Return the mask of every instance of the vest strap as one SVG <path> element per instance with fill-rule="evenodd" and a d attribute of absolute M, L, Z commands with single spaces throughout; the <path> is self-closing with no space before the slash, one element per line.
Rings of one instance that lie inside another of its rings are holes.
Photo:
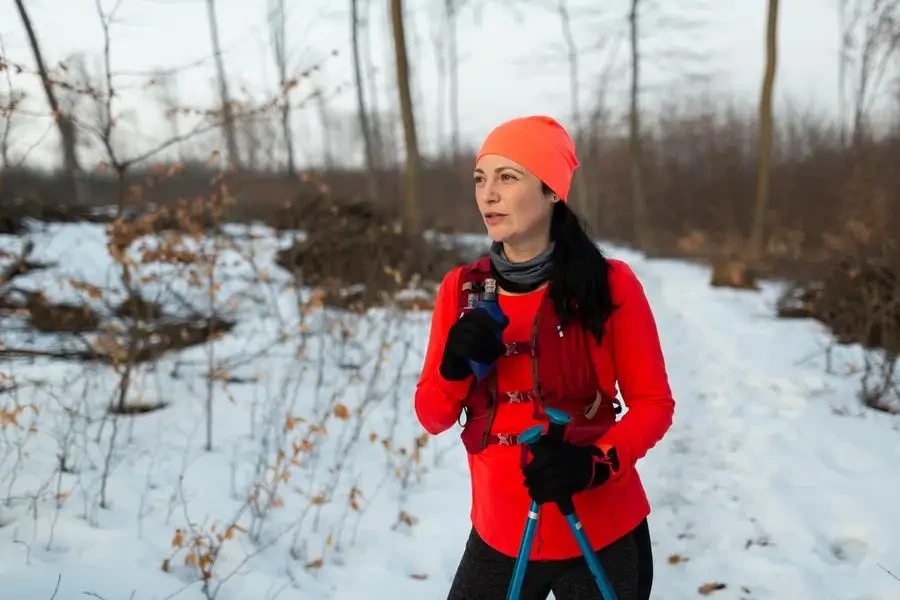
<path fill-rule="evenodd" d="M 512 433 L 503 433 L 501 434 L 492 434 L 489 438 L 488 443 L 503 446 L 514 446 L 520 444 L 518 434 Z"/>
<path fill-rule="evenodd" d="M 587 419 L 591 419 L 595 416 L 601 405 L 603 399 L 603 395 L 598 391 L 593 402 L 587 405 L 584 411 L 584 415 Z"/>
<path fill-rule="evenodd" d="M 523 390 L 519 391 L 509 391 L 505 394 L 507 403 L 516 404 L 528 402 L 532 402 L 538 398 L 537 393 L 533 390 Z"/>
<path fill-rule="evenodd" d="M 537 348 L 527 341 L 522 341 L 520 342 L 511 342 L 506 344 L 505 356 L 512 356 L 522 354 L 526 354 L 533 358 L 538 356 Z"/>

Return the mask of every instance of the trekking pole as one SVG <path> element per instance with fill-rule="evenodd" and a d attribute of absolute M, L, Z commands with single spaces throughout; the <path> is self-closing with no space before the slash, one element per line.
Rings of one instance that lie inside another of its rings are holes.
<path fill-rule="evenodd" d="M 617 600 L 616 595 L 608 578 L 591 544 L 575 511 L 573 500 L 569 497 L 558 503 L 558 507 L 565 518 L 578 544 L 600 592 L 605 600 Z M 564 412 L 553 408 L 545 408 L 549 421 L 549 429 L 561 428 L 572 420 L 571 416 Z M 531 450 L 535 457 L 547 451 L 543 438 L 540 438 L 530 445 Z"/>
<path fill-rule="evenodd" d="M 533 542 L 539 515 L 539 506 L 536 501 L 532 501 L 528 513 L 525 526 L 507 595 L 506 600 L 519 600 L 522 585 Z M 526 430 L 519 435 L 519 442 L 529 445 L 538 442 L 543 434 L 543 428 L 540 424 Z"/>
<path fill-rule="evenodd" d="M 507 600 L 519 600 L 521 588 L 532 546 L 539 515 L 539 506 L 536 502 L 532 501 L 527 518 L 507 596 Z M 520 443 L 530 446 L 539 443 L 544 433 L 542 425 L 536 425 L 525 430 L 518 437 Z M 562 426 L 570 420 L 569 414 L 553 409 L 546 409 L 546 413 L 552 426 Z"/>

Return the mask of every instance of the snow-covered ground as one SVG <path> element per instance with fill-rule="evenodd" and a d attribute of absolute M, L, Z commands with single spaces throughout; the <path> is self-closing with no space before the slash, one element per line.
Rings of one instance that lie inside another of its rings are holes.
<path fill-rule="evenodd" d="M 290 600 L 439 599 L 445 596 L 468 531 L 469 487 L 464 453 L 455 431 L 433 438 L 423 437 L 412 410 L 412 398 L 428 330 L 428 316 L 381 309 L 359 319 L 317 309 L 297 310 L 309 301 L 308 291 L 296 292 L 271 260 L 279 243 L 263 228 L 241 237 L 218 261 L 218 305 L 239 323 L 217 342 L 177 352 L 133 374 L 129 401 L 169 402 L 168 408 L 140 416 L 111 418 L 105 411 L 122 378 L 111 367 L 37 358 L 8 360 L 0 366 L 0 411 L 17 419 L 0 420 L 0 600 L 150 599 Z M 825 372 L 826 333 L 817 323 L 774 319 L 775 285 L 757 293 L 709 288 L 707 268 L 673 261 L 649 261 L 631 252 L 612 248 L 609 254 L 627 260 L 641 278 L 657 317 L 677 402 L 674 425 L 663 442 L 638 464 L 654 508 L 651 523 L 656 561 L 655 600 L 695 598 L 704 584 L 725 584 L 709 597 L 792 600 L 889 600 L 899 598 L 900 546 L 900 419 L 863 409 L 856 399 L 858 350 L 844 347 L 831 358 L 838 375 Z M 78 294 L 71 277 L 109 291 L 118 288 L 101 226 L 76 224 L 48 227 L 34 235 L 36 258 L 56 266 L 13 280 L 19 289 L 44 289 L 55 300 Z M 144 280 L 148 290 L 167 306 L 201 310 L 209 296 L 182 271 L 169 267 Z M 19 318 L 0 322 L 0 344 L 42 350 L 61 345 L 60 337 L 30 333 Z M 212 450 L 207 451 L 207 401 L 212 393 Z M 1 237 L 0 249 L 16 252 L 22 239 Z M 200 578 L 204 570 L 212 573 L 206 591 Z M 94 298 L 99 311 L 110 304 Z"/>

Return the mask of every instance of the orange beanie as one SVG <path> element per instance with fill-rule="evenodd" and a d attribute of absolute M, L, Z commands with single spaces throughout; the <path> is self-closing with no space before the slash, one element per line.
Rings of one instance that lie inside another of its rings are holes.
<path fill-rule="evenodd" d="M 477 155 L 476 164 L 485 154 L 497 154 L 519 163 L 543 182 L 562 200 L 566 200 L 570 189 L 572 176 L 579 163 L 577 158 L 573 141 L 560 123 L 548 116 L 538 115 L 512 119 L 501 124 L 489 133 Z"/>

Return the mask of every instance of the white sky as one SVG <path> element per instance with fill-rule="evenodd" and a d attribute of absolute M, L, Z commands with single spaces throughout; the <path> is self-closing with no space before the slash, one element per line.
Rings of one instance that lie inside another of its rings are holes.
<path fill-rule="evenodd" d="M 460 115 L 464 142 L 475 146 L 494 124 L 525 113 L 548 113 L 571 125 L 567 66 L 563 60 L 560 22 L 554 14 L 526 0 L 469 0 L 469 4 L 489 5 L 478 14 L 466 9 L 460 29 Z M 679 9 L 665 8 L 669 14 L 703 21 L 694 30 L 646 16 L 645 105 L 675 99 L 700 85 L 687 80 L 685 72 L 709 74 L 716 92 L 752 107 L 757 101 L 764 60 L 765 0 L 678 0 Z M 199 66 L 179 71 L 178 94 L 184 104 L 210 107 L 214 81 L 205 0 L 123 0 L 112 33 L 112 59 L 114 72 L 144 72 L 202 61 Z M 782 0 L 777 99 L 836 115 L 838 36 L 836 0 Z M 339 160 L 358 161 L 360 148 L 354 133 L 355 96 L 353 92 L 348 18 L 350 0 L 287 0 L 289 46 L 293 68 L 298 72 L 335 48 L 339 55 L 324 62 L 315 80 L 327 90 L 346 85 L 327 105 L 344 125 L 333 135 L 343 153 Z M 272 93 L 276 84 L 266 22 L 267 0 L 218 0 L 220 34 L 233 91 L 244 85 L 258 98 Z M 439 99 L 434 48 L 440 36 L 440 0 L 407 0 L 407 10 L 412 13 L 407 33 L 413 72 L 420 142 L 426 152 L 432 151 L 439 135 L 438 116 Z M 46 60 L 53 65 L 76 51 L 88 53 L 90 68 L 99 67 L 102 36 L 93 0 L 27 0 L 31 15 L 41 39 Z M 140 77 L 122 76 L 115 81 L 124 88 L 119 107 L 127 112 L 120 138 L 127 149 L 136 151 L 169 134 L 152 91 L 139 89 Z M 603 5 L 604 19 L 582 16 L 575 29 L 576 41 L 585 47 L 602 42 L 612 49 L 619 40 L 619 64 L 627 65 L 625 0 L 569 0 L 575 15 L 579 6 Z M 373 30 L 370 45 L 378 79 L 380 108 L 396 106 L 387 0 L 370 0 Z M 58 164 L 55 131 L 43 138 L 47 119 L 22 117 L 15 130 L 14 157 L 38 142 L 28 159 L 31 164 Z M 12 62 L 34 64 L 13 0 L 0 3 L 0 33 Z M 311 107 L 295 114 L 295 132 L 302 162 L 322 154 L 318 111 Z M 609 54 L 587 53 L 582 56 L 582 106 L 585 111 L 596 101 L 597 75 L 609 61 Z M 606 101 L 621 111 L 625 105 L 629 71 L 619 67 L 604 84 Z M 33 76 L 16 76 L 15 87 L 29 91 L 29 111 L 46 113 L 46 104 Z M 691 65 L 678 58 L 678 49 L 689 49 L 705 58 Z M 98 159 L 98 151 L 82 150 L 86 165 Z M 306 83 L 295 96 L 306 96 L 311 88 Z M 674 1 L 653 1 L 653 5 L 674 6 Z M 102 0 L 109 9 L 115 0 Z"/>

